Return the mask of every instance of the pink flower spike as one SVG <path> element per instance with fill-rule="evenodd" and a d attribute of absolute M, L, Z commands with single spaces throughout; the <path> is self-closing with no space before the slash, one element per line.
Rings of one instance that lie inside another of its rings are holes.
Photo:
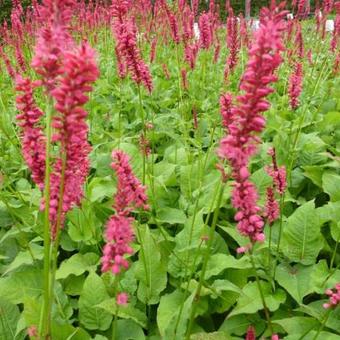
<path fill-rule="evenodd" d="M 249 52 L 249 60 L 244 74 L 241 80 L 240 87 L 244 94 L 237 96 L 237 102 L 231 107 L 231 97 L 221 99 L 223 110 L 223 122 L 228 134 L 221 140 L 218 152 L 220 158 L 228 160 L 232 170 L 232 176 L 235 181 L 234 188 L 232 192 L 232 204 L 237 211 L 236 216 L 238 230 L 241 234 L 250 238 L 251 243 L 260 242 L 264 240 L 263 228 L 264 224 L 263 220 L 259 213 L 260 209 L 257 205 L 258 195 L 255 185 L 249 181 L 250 175 L 248 165 L 251 157 L 256 153 L 257 145 L 260 141 L 258 134 L 262 132 L 265 126 L 265 119 L 261 114 L 271 106 L 265 97 L 274 91 L 268 84 L 278 81 L 274 73 L 282 61 L 281 53 L 284 49 L 282 38 L 285 27 L 283 19 L 287 12 L 265 8 L 261 13 L 261 24 L 259 29 L 255 34 L 255 38 Z"/>
<path fill-rule="evenodd" d="M 267 190 L 267 198 L 266 203 L 264 216 L 266 217 L 268 222 L 270 226 L 278 219 L 280 212 L 279 203 L 275 200 L 274 191 L 272 187 L 268 187 Z"/>
<path fill-rule="evenodd" d="M 336 284 L 334 289 L 327 289 L 325 293 L 325 294 L 329 296 L 329 300 L 327 303 L 323 304 L 323 307 L 326 309 L 333 308 L 337 307 L 340 303 L 340 283 Z"/>
<path fill-rule="evenodd" d="M 145 191 L 145 187 L 141 183 L 135 176 L 129 163 L 129 156 L 122 151 L 118 150 L 112 152 L 113 161 L 111 165 L 116 172 L 118 178 L 117 193 L 115 199 L 115 208 L 118 213 L 130 212 L 134 207 L 141 208 L 148 210 L 149 208 L 147 204 L 147 197 Z"/>
<path fill-rule="evenodd" d="M 128 294 L 123 292 L 118 294 L 117 293 L 116 301 L 118 305 L 121 305 L 126 306 L 128 302 Z"/>

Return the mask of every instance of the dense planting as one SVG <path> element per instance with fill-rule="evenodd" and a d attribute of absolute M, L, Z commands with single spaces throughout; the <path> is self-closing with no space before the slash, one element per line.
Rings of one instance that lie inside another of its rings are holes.
<path fill-rule="evenodd" d="M 106 4 L 69 0 L 45 0 L 24 10 L 18 1 L 13 2 L 10 26 L 4 23 L 1 30 L 0 123 L 0 338 L 5 339 L 159 339 L 340 339 L 340 133 L 340 2 L 325 1 L 316 5 L 314 19 L 307 19 L 310 10 L 308 1 L 300 0 L 292 3 L 294 18 L 282 5 L 272 1 L 259 13 L 259 20 L 236 16 L 232 1 L 227 1 L 222 12 L 228 14 L 224 21 L 218 5 L 210 1 L 208 10 L 200 13 L 198 1 L 176 3 L 118 0 Z"/>

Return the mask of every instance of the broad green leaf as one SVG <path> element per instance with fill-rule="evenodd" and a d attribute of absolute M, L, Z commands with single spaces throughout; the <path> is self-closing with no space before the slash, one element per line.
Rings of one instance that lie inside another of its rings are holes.
<path fill-rule="evenodd" d="M 0 278 L 0 289 L 1 295 L 5 297 L 9 301 L 16 304 L 24 302 L 27 297 L 36 298 L 42 294 L 42 283 L 43 279 L 42 270 L 35 268 L 31 266 L 21 267 L 21 271 L 11 272 L 8 276 Z"/>
<path fill-rule="evenodd" d="M 19 320 L 20 316 L 19 308 L 14 304 L 10 302 L 3 297 L 1 297 L 0 300 L 0 339 L 14 339 L 15 337 L 18 320 Z"/>
<path fill-rule="evenodd" d="M 90 201 L 90 202 L 101 201 L 106 198 L 112 198 L 114 193 L 116 190 L 113 180 L 109 177 L 105 178 L 101 178 L 97 177 L 92 180 L 89 184 L 87 190 L 87 196 Z"/>
<path fill-rule="evenodd" d="M 116 300 L 115 298 L 111 298 L 103 301 L 97 305 L 96 306 L 99 310 L 103 310 L 110 314 L 115 315 L 118 309 L 118 316 L 125 319 L 130 319 L 134 321 L 141 326 L 145 328 L 146 328 L 147 323 L 147 319 L 145 314 L 140 310 L 134 307 L 129 303 L 126 305 L 117 305 Z"/>
<path fill-rule="evenodd" d="M 298 208 L 288 219 L 284 227 L 283 231 L 282 248 L 285 255 L 292 261 L 298 262 L 307 265 L 313 264 L 323 245 L 323 240 L 320 231 L 320 225 L 315 207 L 313 201 L 309 201 Z"/>
<path fill-rule="evenodd" d="M 105 286 L 102 280 L 98 275 L 93 272 L 91 272 L 85 281 L 82 292 L 79 299 L 79 321 L 88 329 L 95 330 L 93 329 L 105 330 L 109 328 L 112 320 L 112 315 L 109 313 L 104 311 L 96 306 L 110 297 L 106 291 Z"/>
<path fill-rule="evenodd" d="M 35 260 L 41 260 L 43 257 L 43 247 L 40 246 L 35 243 L 30 243 L 29 245 L 28 243 L 29 250 L 22 251 L 18 253 L 14 260 L 12 261 L 3 274 L 7 274 L 12 271 L 24 265 L 31 265 L 33 264 Z"/>
<path fill-rule="evenodd" d="M 184 302 L 185 296 L 180 290 L 176 290 L 170 294 L 165 295 L 161 297 L 157 312 L 157 323 L 160 334 L 164 337 L 165 331 L 169 325 L 172 320 L 173 316 L 178 313 L 179 307 Z"/>
<path fill-rule="evenodd" d="M 329 202 L 325 205 L 317 209 L 317 215 L 320 225 L 324 224 L 325 222 L 332 221 L 336 223 L 340 220 L 340 201 L 336 202 Z"/>
<path fill-rule="evenodd" d="M 243 287 L 242 292 L 239 298 L 236 306 L 229 315 L 228 317 L 240 314 L 252 314 L 258 311 L 263 309 L 263 305 L 260 296 L 259 289 L 256 282 L 250 282 L 245 286 Z M 272 293 L 270 285 L 266 282 L 260 280 L 261 287 L 265 300 L 267 306 L 270 311 L 274 311 L 278 309 L 281 303 L 285 303 L 286 295 L 283 290 L 279 289 L 274 293 Z"/>
<path fill-rule="evenodd" d="M 321 188 L 322 186 L 322 175 L 324 171 L 324 169 L 320 166 L 309 166 L 307 165 L 303 167 L 304 171 L 304 175 L 312 181 L 313 183 Z"/>
<path fill-rule="evenodd" d="M 184 224 L 187 219 L 187 218 L 183 211 L 178 209 L 168 207 L 166 208 L 161 208 L 157 213 L 157 218 L 158 218 L 160 222 L 164 223 L 175 224 Z"/>
<path fill-rule="evenodd" d="M 266 189 L 270 186 L 272 182 L 272 178 L 268 175 L 264 168 L 263 167 L 253 173 L 250 178 L 253 183 L 255 184 L 258 191 L 261 197 L 265 197 L 264 194 L 265 196 Z"/>
<path fill-rule="evenodd" d="M 167 280 L 167 275 L 166 266 L 161 257 L 159 246 L 152 236 L 148 226 L 137 226 L 139 230 L 141 248 L 139 252 L 139 256 L 138 265 L 136 269 L 136 276 L 139 281 L 139 284 L 137 294 L 138 298 L 144 303 L 149 304 L 155 304 L 159 302 L 161 292 L 166 288 Z"/>
<path fill-rule="evenodd" d="M 96 244 L 97 242 L 98 234 L 101 223 L 96 217 L 92 206 L 85 202 L 82 208 L 73 208 L 67 215 L 69 220 L 68 227 L 68 232 L 71 239 L 76 242 L 84 242 L 88 244 Z"/>
<path fill-rule="evenodd" d="M 69 324 L 61 324 L 56 322 L 52 322 L 52 339 L 55 340 L 91 340 L 91 336 L 83 329 L 78 327 L 76 328 Z"/>
<path fill-rule="evenodd" d="M 169 315 L 170 319 L 164 332 L 164 337 L 163 335 L 162 340 L 181 339 L 185 338 L 185 333 L 187 329 L 188 323 L 190 316 L 195 293 L 193 293 L 184 301 L 183 308 L 177 308 L 177 311 L 173 314 Z"/>
<path fill-rule="evenodd" d="M 240 336 L 246 333 L 247 329 L 248 329 L 249 325 L 254 325 L 257 334 L 261 334 L 264 330 L 266 326 L 265 321 L 257 314 L 242 314 L 226 318 L 220 327 L 218 331 L 223 331 Z"/>
<path fill-rule="evenodd" d="M 305 266 L 298 264 L 292 267 L 287 265 L 281 264 L 277 266 L 276 275 L 276 279 L 281 286 L 286 289 L 286 290 L 298 303 L 302 303 L 303 298 L 310 293 L 313 292 L 313 283 L 311 280 L 311 275 L 314 269 L 314 266 Z"/>
<path fill-rule="evenodd" d="M 94 253 L 88 253 L 84 254 L 78 253 L 69 258 L 62 262 L 59 268 L 56 273 L 56 279 L 63 279 L 67 278 L 71 274 L 78 276 L 89 270 L 94 269 L 99 260 L 99 256 Z"/>
<path fill-rule="evenodd" d="M 325 172 L 322 177 L 322 182 L 324 191 L 330 195 L 331 201 L 335 202 L 340 200 L 340 175 L 330 172 Z"/>
<path fill-rule="evenodd" d="M 333 288 L 339 281 L 340 283 L 340 271 L 339 269 L 329 270 L 328 265 L 326 260 L 321 260 L 315 265 L 314 266 L 314 270 L 310 278 L 313 283 L 314 289 L 315 292 L 319 294 L 324 294 L 325 290 L 328 288 Z"/>
<path fill-rule="evenodd" d="M 205 275 L 205 279 L 208 279 L 219 274 L 226 269 L 230 268 L 239 269 L 247 269 L 251 268 L 249 257 L 245 257 L 245 256 L 240 259 L 237 259 L 231 255 L 228 255 L 219 253 L 217 254 L 213 254 L 210 258 L 208 262 L 207 270 Z"/>
<path fill-rule="evenodd" d="M 296 317 L 292 317 L 278 320 L 275 320 L 271 321 L 275 324 L 279 324 L 289 335 L 300 335 L 304 334 L 309 331 L 317 328 L 319 324 L 319 322 L 315 319 L 310 317 L 294 316 Z"/>
<path fill-rule="evenodd" d="M 204 333 L 196 333 L 190 336 L 190 340 L 223 340 L 230 339 L 230 338 L 227 333 L 218 331 L 220 332 Z"/>
<path fill-rule="evenodd" d="M 129 155 L 130 159 L 130 161 L 129 162 L 135 175 L 140 179 L 141 179 L 142 175 L 142 155 L 139 149 L 136 145 L 128 143 L 121 143 L 119 149 L 120 149 Z"/>
<path fill-rule="evenodd" d="M 143 331 L 141 327 L 133 321 L 131 320 L 118 320 L 117 323 L 116 336 L 116 340 L 144 340 L 145 336 Z"/>

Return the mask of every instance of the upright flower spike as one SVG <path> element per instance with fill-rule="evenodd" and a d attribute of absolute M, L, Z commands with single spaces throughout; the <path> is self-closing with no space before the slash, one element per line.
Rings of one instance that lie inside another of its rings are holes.
<path fill-rule="evenodd" d="M 301 62 L 297 62 L 294 66 L 293 72 L 292 73 L 289 79 L 289 83 L 288 90 L 290 107 L 294 110 L 296 110 L 299 106 L 299 98 L 301 94 L 302 90 L 302 83 L 303 77 L 302 64 Z"/>
<path fill-rule="evenodd" d="M 120 30 L 117 30 L 118 34 L 116 34 L 117 42 L 117 50 L 119 51 L 121 60 L 119 61 L 125 64 L 127 69 L 130 73 L 132 78 L 138 85 L 140 84 L 144 85 L 147 90 L 151 93 L 153 88 L 152 79 L 148 66 L 144 62 L 141 57 L 140 51 L 137 45 L 136 35 L 137 29 L 134 23 L 131 19 L 126 19 L 120 26 Z"/>
<path fill-rule="evenodd" d="M 280 212 L 280 210 L 278 202 L 276 201 L 274 191 L 272 187 L 268 187 L 266 191 L 266 203 L 264 212 L 264 216 L 267 220 L 270 226 L 278 219 Z"/>
<path fill-rule="evenodd" d="M 138 208 L 148 209 L 147 202 L 147 197 L 145 193 L 145 189 L 133 173 L 129 161 L 129 157 L 123 151 L 113 151 L 112 156 L 113 161 L 111 167 L 115 170 L 117 177 L 117 191 L 115 198 L 114 208 L 117 212 L 107 222 L 105 234 L 106 245 L 104 246 L 102 260 L 102 272 L 110 271 L 114 274 L 119 274 L 122 269 L 127 269 L 129 264 L 125 256 L 133 253 L 131 246 L 134 236 L 132 226 L 134 219 L 129 215 L 134 208 Z"/>
<path fill-rule="evenodd" d="M 274 186 L 275 187 L 277 192 L 281 195 L 283 195 L 287 186 L 286 179 L 286 170 L 284 166 L 280 166 L 280 167 L 277 165 L 276 154 L 275 148 L 270 148 L 272 149 L 269 149 L 268 153 L 272 158 L 272 165 L 267 167 L 266 168 L 266 172 L 271 176 L 273 180 Z"/>
<path fill-rule="evenodd" d="M 15 80 L 16 84 L 16 91 L 19 93 L 16 98 L 17 109 L 21 112 L 16 117 L 19 122 L 18 124 L 22 130 L 22 151 L 25 161 L 32 173 L 32 178 L 42 191 L 44 186 L 45 168 L 45 137 L 39 122 L 40 119 L 44 114 L 37 106 L 34 100 L 33 94 L 34 88 L 40 84 L 32 82 L 30 79 L 25 79 L 18 75 Z"/>
<path fill-rule="evenodd" d="M 250 174 L 248 167 L 250 157 L 256 153 L 257 145 L 260 141 L 258 134 L 263 131 L 265 124 L 265 119 L 261 114 L 271 106 L 265 97 L 274 91 L 269 84 L 278 80 L 274 72 L 282 62 L 281 53 L 284 49 L 282 42 L 282 34 L 285 27 L 283 19 L 287 12 L 267 9 L 263 9 L 261 15 L 261 26 L 255 34 L 255 38 L 249 53 L 249 59 L 246 69 L 241 81 L 240 88 L 244 93 L 237 97 L 237 104 L 230 109 L 230 120 L 227 125 L 227 135 L 221 140 L 218 153 L 221 158 L 228 160 L 232 170 L 232 176 L 235 181 L 232 196 L 232 204 L 237 210 L 235 217 L 238 229 L 241 234 L 249 237 L 252 243 L 264 240 L 263 227 L 264 223 L 259 213 L 260 209 L 256 204 L 258 196 L 255 186 L 249 181 Z"/>
<path fill-rule="evenodd" d="M 204 49 L 208 49 L 211 47 L 213 40 L 211 21 L 211 13 L 207 13 L 203 12 L 199 18 L 199 22 L 198 22 L 200 33 L 200 47 Z"/>
<path fill-rule="evenodd" d="M 340 38 L 340 1 L 339 1 L 334 4 L 334 5 L 336 12 L 336 16 L 334 22 L 334 26 L 333 35 L 331 41 L 331 51 L 334 52 L 335 52 L 339 44 Z"/>
<path fill-rule="evenodd" d="M 83 43 L 79 49 L 74 51 L 65 53 L 62 68 L 62 75 L 60 78 L 58 86 L 51 91 L 51 95 L 56 101 L 55 107 L 56 113 L 53 118 L 53 125 L 55 132 L 52 138 L 54 142 L 59 142 L 62 156 L 56 160 L 53 169 L 51 176 L 50 211 L 50 217 L 52 228 L 52 235 L 55 236 L 57 224 L 57 212 L 61 189 L 63 190 L 61 218 L 61 228 L 66 212 L 71 209 L 73 205 L 78 205 L 82 199 L 83 193 L 82 187 L 88 174 L 90 166 L 88 156 L 90 152 L 91 148 L 87 140 L 88 128 L 86 121 L 87 113 L 82 106 L 89 100 L 87 93 L 93 90 L 91 86 L 99 76 L 99 71 L 96 64 L 94 51 L 87 43 Z M 64 183 L 61 182 L 64 171 Z M 65 163 L 63 166 L 63 157 L 65 157 Z"/>
<path fill-rule="evenodd" d="M 132 254 L 133 250 L 130 245 L 134 239 L 132 227 L 133 218 L 121 213 L 112 216 L 106 225 L 106 229 L 105 234 L 106 243 L 103 249 L 103 255 L 101 260 L 102 264 L 102 272 L 110 271 L 114 274 L 119 274 L 123 268 L 127 269 L 129 265 L 128 261 L 123 257 L 126 255 Z"/>
<path fill-rule="evenodd" d="M 62 62 L 64 51 L 74 49 L 74 42 L 69 32 L 69 28 L 72 12 L 75 5 L 75 0 L 44 0 L 41 15 L 45 23 L 44 27 L 39 31 L 35 48 L 35 54 L 31 64 L 36 73 L 40 75 L 45 86 L 48 92 L 52 90 L 56 85 L 57 77 L 62 74 Z"/>
<path fill-rule="evenodd" d="M 225 79 L 227 79 L 229 73 L 233 71 L 237 65 L 239 48 L 240 48 L 240 43 L 239 39 L 238 30 L 239 27 L 237 18 L 234 14 L 232 9 L 230 7 L 229 14 L 227 20 L 227 46 L 229 50 L 229 55 L 226 63 L 225 72 Z"/>
<path fill-rule="evenodd" d="M 113 162 L 111 166 L 115 171 L 118 178 L 117 193 L 115 197 L 115 203 L 114 207 L 116 211 L 121 213 L 124 212 L 130 213 L 133 207 L 142 208 L 147 211 L 148 207 L 147 202 L 147 197 L 145 193 L 145 187 L 141 183 L 135 176 L 129 163 L 129 156 L 119 150 L 112 153 Z"/>

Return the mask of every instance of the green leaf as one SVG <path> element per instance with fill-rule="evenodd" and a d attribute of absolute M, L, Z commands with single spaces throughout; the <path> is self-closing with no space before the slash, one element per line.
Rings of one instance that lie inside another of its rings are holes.
<path fill-rule="evenodd" d="M 214 332 L 210 333 L 196 333 L 190 336 L 190 340 L 225 340 L 229 338 L 227 333 L 223 332 Z"/>
<path fill-rule="evenodd" d="M 164 330 L 164 335 L 162 336 L 162 340 L 179 339 L 185 339 L 185 333 L 187 329 L 189 319 L 192 308 L 193 300 L 196 293 L 192 293 L 189 297 L 185 299 L 182 310 L 177 306 L 177 311 L 171 312 L 174 308 L 174 302 L 170 302 L 170 307 L 171 311 L 164 313 L 169 316 L 169 322 L 166 323 L 166 326 L 162 321 L 162 325 L 165 326 Z M 164 306 L 165 300 L 162 307 L 164 311 L 168 309 Z M 178 295 L 175 300 L 179 301 Z M 183 303 L 183 300 L 180 302 Z M 164 320 L 163 315 L 162 318 Z"/>
<path fill-rule="evenodd" d="M 230 268 L 239 269 L 247 269 L 251 268 L 249 257 L 245 257 L 245 256 L 240 259 L 235 259 L 232 255 L 228 255 L 219 253 L 217 254 L 213 254 L 210 258 L 207 267 L 208 268 L 205 275 L 205 279 L 208 279 L 219 274 L 226 269 Z"/>
<path fill-rule="evenodd" d="M 144 340 L 145 336 L 143 331 L 141 327 L 133 321 L 131 320 L 118 320 L 117 322 L 116 337 L 117 340 Z"/>
<path fill-rule="evenodd" d="M 242 292 L 239 298 L 236 306 L 229 315 L 228 317 L 240 314 L 252 314 L 258 311 L 263 309 L 263 305 L 260 297 L 259 290 L 256 282 L 250 282 L 243 287 Z M 274 311 L 279 308 L 280 304 L 284 302 L 286 298 L 286 294 L 283 290 L 279 289 L 274 293 L 271 292 L 271 288 L 268 282 L 260 281 L 261 287 L 265 300 L 267 306 L 270 311 Z"/>
<path fill-rule="evenodd" d="M 61 324 L 56 322 L 52 322 L 52 330 L 51 328 L 52 335 L 52 339 L 55 340 L 91 340 L 91 336 L 83 329 L 78 327 L 76 328 L 72 326 L 69 324 Z"/>
<path fill-rule="evenodd" d="M 328 288 L 333 288 L 339 281 L 340 283 L 340 270 L 338 269 L 329 270 L 328 265 L 326 260 L 321 260 L 315 265 L 314 266 L 314 270 L 310 278 L 313 283 L 314 289 L 315 292 L 319 294 L 324 294 L 325 290 Z"/>
<path fill-rule="evenodd" d="M 304 334 L 310 330 L 315 329 L 316 329 L 319 323 L 318 321 L 313 318 L 309 317 L 304 317 L 296 316 L 278 320 L 273 320 L 272 322 L 281 326 L 288 334 L 293 335 L 300 335 Z M 310 336 L 310 333 L 308 333 L 308 336 Z M 304 338 L 302 339 L 306 339 L 308 338 Z"/>
<path fill-rule="evenodd" d="M 186 222 L 187 218 L 183 211 L 178 209 L 168 207 L 166 208 L 161 208 L 157 213 L 157 218 L 158 218 L 160 222 L 172 224 L 183 224 Z"/>
<path fill-rule="evenodd" d="M 304 171 L 304 176 L 305 176 L 310 179 L 313 183 L 321 188 L 322 186 L 322 175 L 324 171 L 325 170 L 321 167 L 319 166 L 307 166 L 307 165 L 303 167 Z"/>
<path fill-rule="evenodd" d="M 71 239 L 76 242 L 84 242 L 88 244 L 96 244 L 96 237 L 99 229 L 102 223 L 97 219 L 93 210 L 93 207 L 87 202 L 83 204 L 82 208 L 75 208 L 70 211 L 67 216 L 69 220 L 68 227 L 68 233 Z"/>
<path fill-rule="evenodd" d="M 34 243 L 31 243 L 27 246 L 31 249 L 19 252 L 15 258 L 10 264 L 7 268 L 3 275 L 7 274 L 12 271 L 24 265 L 29 265 L 33 264 L 34 260 L 41 260 L 43 257 L 43 247 L 40 246 Z"/>
<path fill-rule="evenodd" d="M 1 295 L 6 297 L 7 300 L 11 302 L 16 304 L 23 303 L 26 297 L 36 298 L 42 294 L 42 283 L 43 279 L 42 270 L 30 266 L 21 267 L 21 270 L 12 273 L 6 277 L 0 278 L 0 289 Z"/>
<path fill-rule="evenodd" d="M 257 314 L 244 314 L 240 315 L 236 315 L 231 317 L 226 318 L 218 330 L 227 332 L 230 334 L 234 334 L 240 336 L 246 333 L 249 325 L 253 325 L 256 330 L 256 334 L 260 334 L 265 330 L 266 325 L 263 319 Z"/>
<path fill-rule="evenodd" d="M 18 320 L 19 320 L 20 316 L 19 308 L 14 304 L 5 299 L 6 298 L 1 297 L 0 300 L 0 339 L 14 339 L 15 337 Z"/>
<path fill-rule="evenodd" d="M 116 189 L 113 181 L 110 177 L 106 178 L 97 178 L 99 177 L 92 179 L 88 186 L 87 191 L 87 196 L 91 203 L 92 202 L 101 201 L 106 198 L 112 198 L 114 193 Z"/>
<path fill-rule="evenodd" d="M 149 226 L 138 226 L 141 238 L 139 241 L 141 245 L 141 249 L 139 252 L 139 258 L 136 270 L 136 276 L 139 281 L 139 284 L 137 294 L 138 298 L 144 303 L 149 304 L 155 304 L 159 302 L 161 292 L 166 288 L 167 280 L 167 275 L 166 266 L 161 257 L 161 253 L 158 245 L 152 236 L 148 227 Z"/>
<path fill-rule="evenodd" d="M 146 328 L 147 323 L 147 319 L 145 314 L 140 310 L 134 307 L 129 303 L 126 305 L 120 305 L 118 309 L 118 316 L 125 319 L 130 319 L 134 321 L 141 326 L 145 328 Z M 117 306 L 116 299 L 114 298 L 109 298 L 111 299 L 107 299 L 96 305 L 96 308 L 102 309 L 109 313 L 113 315 L 115 315 L 117 311 Z"/>
<path fill-rule="evenodd" d="M 298 264 L 292 267 L 287 265 L 281 264 L 277 268 L 276 275 L 276 279 L 281 286 L 286 289 L 286 290 L 298 303 L 302 303 L 303 297 L 313 292 L 313 284 L 311 280 L 311 275 L 314 269 L 314 266 L 305 266 Z"/>
<path fill-rule="evenodd" d="M 283 231 L 282 248 L 285 255 L 292 261 L 298 262 L 307 265 L 313 264 L 323 245 L 323 240 L 320 231 L 320 225 L 315 207 L 313 201 L 309 201 L 298 208 L 288 219 Z"/>
<path fill-rule="evenodd" d="M 96 306 L 110 297 L 106 291 L 105 286 L 102 280 L 98 275 L 93 272 L 91 272 L 85 281 L 82 292 L 79 299 L 79 321 L 88 329 L 95 330 L 93 329 L 105 330 L 109 328 L 112 320 L 112 317 L 110 313 L 104 311 Z"/>
<path fill-rule="evenodd" d="M 272 179 L 267 173 L 263 167 L 253 173 L 250 178 L 252 182 L 256 185 L 257 190 L 261 197 L 264 197 L 266 190 L 271 184 L 272 183 Z"/>
<path fill-rule="evenodd" d="M 76 276 L 82 275 L 85 272 L 95 268 L 98 262 L 99 258 L 98 254 L 92 253 L 88 253 L 84 254 L 78 253 L 69 258 L 62 262 L 59 268 L 56 273 L 56 279 L 64 279 L 68 277 L 68 276 L 72 274 Z"/>
<path fill-rule="evenodd" d="M 331 201 L 335 202 L 340 200 L 340 177 L 338 174 L 330 172 L 325 172 L 322 177 L 322 182 L 324 191 L 330 195 L 331 199 Z"/>
<path fill-rule="evenodd" d="M 173 293 L 165 295 L 161 297 L 157 312 L 157 323 L 159 331 L 162 337 L 165 335 L 165 331 L 168 327 L 171 322 L 174 315 L 178 314 L 179 306 L 184 303 L 185 295 L 179 290 L 175 290 Z"/>

